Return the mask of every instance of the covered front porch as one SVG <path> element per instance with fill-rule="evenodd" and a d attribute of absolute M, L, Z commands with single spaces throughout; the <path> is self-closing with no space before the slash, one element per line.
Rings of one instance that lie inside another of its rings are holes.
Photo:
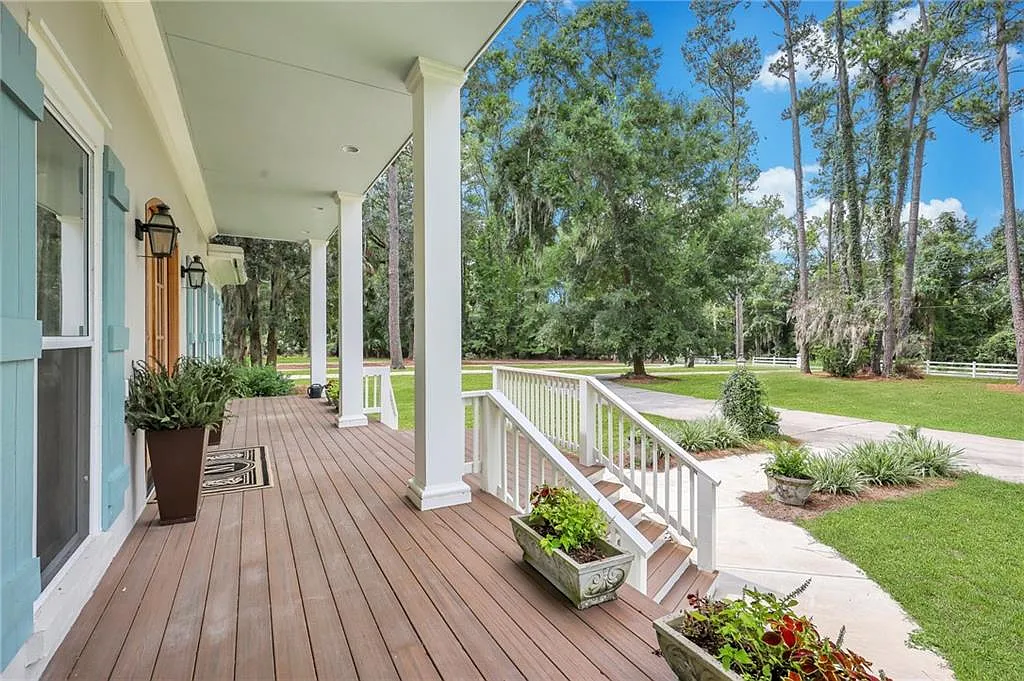
<path fill-rule="evenodd" d="M 513 512 L 497 498 L 481 491 L 469 475 L 473 501 L 423 514 L 405 494 L 414 466 L 414 433 L 394 431 L 372 420 L 366 427 L 338 429 L 335 415 L 321 402 L 299 397 L 241 400 L 232 405 L 237 417 L 227 425 L 221 447 L 267 446 L 275 484 L 264 489 L 205 496 L 196 524 L 159 526 L 154 506 L 148 506 L 44 674 L 43 679 L 270 679 L 624 679 L 672 679 L 670 668 L 659 657 L 651 621 L 667 609 L 626 585 L 620 591 L 620 599 L 580 612 L 524 563 L 506 518 Z"/>

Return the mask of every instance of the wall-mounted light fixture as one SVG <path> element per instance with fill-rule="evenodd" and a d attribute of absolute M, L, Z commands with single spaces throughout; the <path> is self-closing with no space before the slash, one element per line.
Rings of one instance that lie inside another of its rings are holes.
<path fill-rule="evenodd" d="M 181 266 L 181 277 L 186 280 L 187 286 L 191 289 L 199 289 L 203 287 L 205 282 L 205 278 L 207 271 L 199 256 L 195 254 L 187 266 Z"/>
<path fill-rule="evenodd" d="M 177 236 L 180 231 L 176 226 L 168 206 L 161 202 L 154 203 L 152 199 L 147 205 L 147 222 L 136 219 L 135 224 L 135 238 L 142 241 L 148 233 L 150 256 L 157 258 L 166 258 L 171 256 L 175 249 Z"/>

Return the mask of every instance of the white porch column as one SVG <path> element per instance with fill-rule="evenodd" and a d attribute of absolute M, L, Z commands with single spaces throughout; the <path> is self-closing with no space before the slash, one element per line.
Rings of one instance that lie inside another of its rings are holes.
<path fill-rule="evenodd" d="M 309 240 L 310 252 L 310 329 L 309 344 L 311 360 L 311 373 L 310 380 L 312 384 L 326 385 L 327 379 L 327 240 Z"/>
<path fill-rule="evenodd" d="M 362 231 L 362 196 L 338 192 L 335 197 L 339 207 L 338 247 L 339 359 L 339 373 L 340 401 L 338 427 L 362 426 L 367 424 L 367 419 L 363 411 L 362 347 L 363 337 L 363 291 L 362 278 L 363 256 Z"/>
<path fill-rule="evenodd" d="M 463 479 L 465 456 L 464 408 L 461 399 L 461 236 L 460 89 L 465 77 L 463 70 L 420 57 L 406 76 L 406 87 L 413 97 L 414 153 L 415 389 L 415 477 L 409 481 L 408 495 L 422 511 L 471 501 L 470 489 Z"/>

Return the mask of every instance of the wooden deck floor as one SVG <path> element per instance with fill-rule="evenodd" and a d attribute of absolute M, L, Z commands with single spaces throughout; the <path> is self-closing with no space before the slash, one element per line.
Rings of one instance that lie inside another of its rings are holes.
<path fill-rule="evenodd" d="M 223 447 L 266 444 L 274 466 L 275 487 L 204 497 L 197 523 L 165 527 L 154 523 L 155 507 L 149 506 L 46 670 L 43 679 L 315 679 L 376 681 L 390 679 L 539 679 L 673 679 L 666 662 L 658 656 L 650 619 L 664 614 L 662 607 L 626 586 L 619 600 L 579 612 L 524 564 L 509 529 L 507 506 L 474 488 L 473 503 L 421 514 L 405 499 L 404 490 L 413 466 L 411 433 L 397 433 L 379 425 L 339 430 L 324 405 L 298 396 L 241 401 L 232 406 L 238 417 L 225 428 Z"/>

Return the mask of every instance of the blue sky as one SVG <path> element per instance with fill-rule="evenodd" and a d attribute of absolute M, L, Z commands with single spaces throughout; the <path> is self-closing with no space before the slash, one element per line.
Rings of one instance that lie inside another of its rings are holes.
<path fill-rule="evenodd" d="M 1002 212 L 1001 183 L 997 145 L 994 140 L 987 142 L 941 114 L 932 121 L 935 138 L 928 143 L 922 186 L 922 216 L 960 208 L 969 217 L 978 221 L 978 234 L 985 234 L 998 224 Z M 793 205 L 792 170 L 793 165 L 790 123 L 780 118 L 789 97 L 784 81 L 774 82 L 768 73 L 748 93 L 749 115 L 760 137 L 755 160 L 762 171 L 757 193 L 780 193 L 786 205 Z M 680 51 L 680 46 L 695 20 L 686 1 L 646 1 L 633 4 L 648 15 L 654 27 L 653 45 L 662 50 L 662 62 L 657 79 L 662 90 L 699 96 Z M 753 1 L 748 8 L 736 11 L 737 35 L 756 35 L 765 59 L 777 51 L 780 45 L 781 21 L 775 13 Z M 1018 114 L 1013 117 L 1012 136 L 1016 159 L 1020 159 L 1024 132 L 1024 116 Z M 831 10 L 831 2 L 804 2 L 803 11 L 824 18 Z M 817 164 L 817 153 L 806 133 L 803 142 L 805 168 Z M 517 35 L 520 23 L 530 10 L 527 5 L 505 30 L 506 35 Z M 806 199 L 809 212 L 822 211 L 825 204 L 809 194 Z M 1023 166 L 1017 172 L 1016 188 L 1019 195 L 1023 186 L 1019 178 L 1024 172 Z"/>

